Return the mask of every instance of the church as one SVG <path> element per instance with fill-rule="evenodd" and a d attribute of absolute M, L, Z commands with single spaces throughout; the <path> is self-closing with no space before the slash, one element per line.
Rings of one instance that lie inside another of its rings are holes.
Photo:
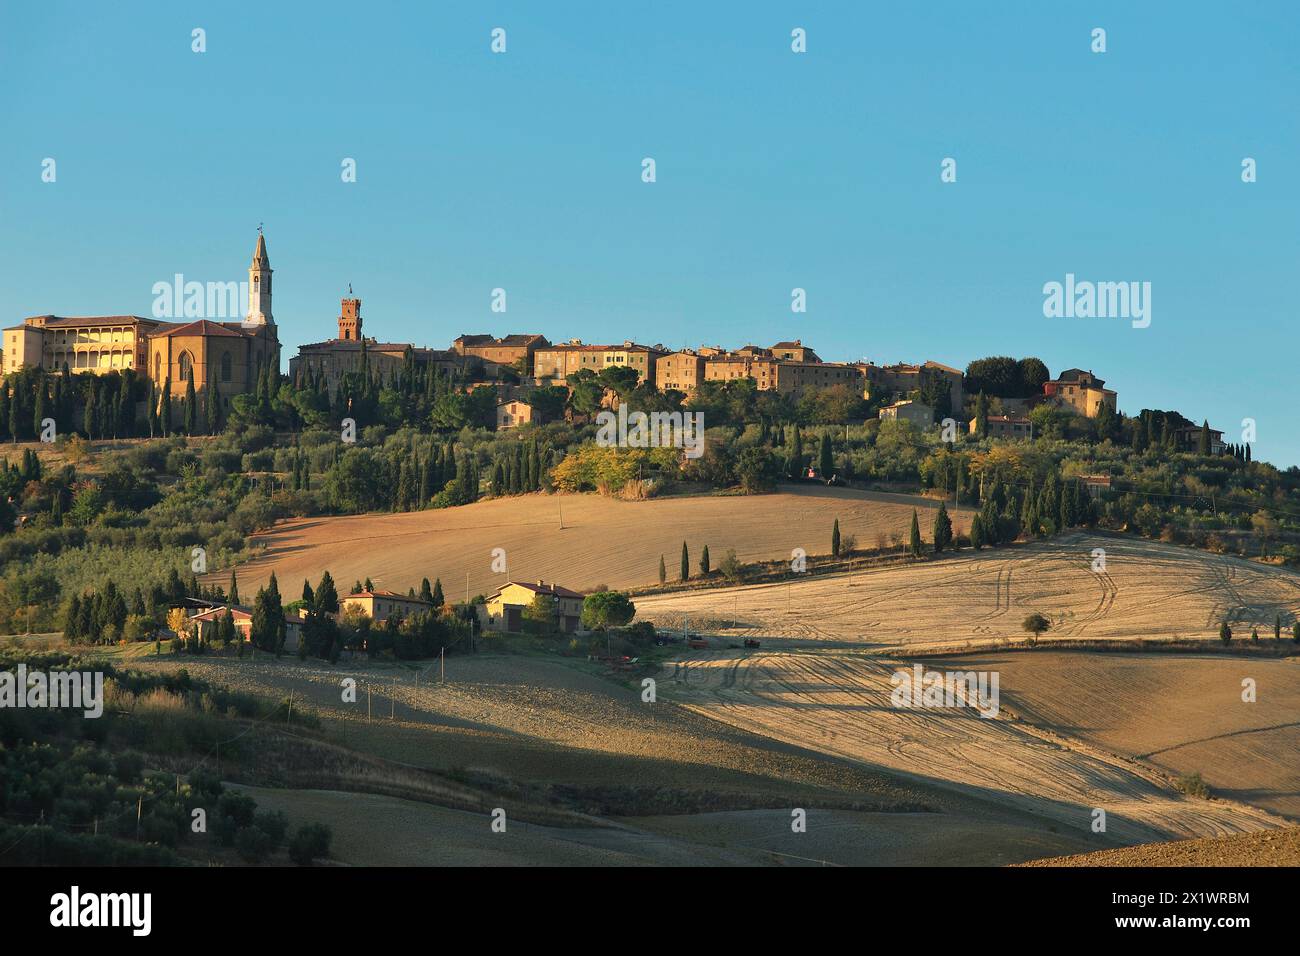
<path fill-rule="evenodd" d="M 183 397 L 191 380 L 197 393 L 210 388 L 228 406 L 230 397 L 253 390 L 260 369 L 269 364 L 279 371 L 280 345 L 272 311 L 272 271 L 264 237 L 260 228 L 249 272 L 247 315 L 242 322 L 216 322 L 205 319 L 187 322 L 173 322 L 133 315 L 75 317 L 48 315 L 29 317 L 18 325 L 3 330 L 3 358 L 0 367 L 5 374 L 36 366 L 52 373 L 66 369 L 72 374 L 133 370 L 139 377 L 151 379 L 160 390 L 167 383 L 174 398 Z"/>

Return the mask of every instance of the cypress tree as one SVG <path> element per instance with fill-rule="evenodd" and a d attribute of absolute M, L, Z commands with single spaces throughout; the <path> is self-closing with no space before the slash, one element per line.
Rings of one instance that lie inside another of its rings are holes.
<path fill-rule="evenodd" d="M 681 555 L 680 570 L 680 580 L 685 581 L 689 580 L 690 576 L 689 555 L 687 545 L 683 540 Z"/>
<path fill-rule="evenodd" d="M 940 553 L 951 544 L 953 536 L 951 520 L 947 512 L 945 503 L 941 501 L 935 518 L 933 533 L 933 549 L 935 553 Z"/>
<path fill-rule="evenodd" d="M 184 426 L 187 435 L 196 435 L 198 431 L 197 399 L 192 374 L 186 378 L 186 390 L 184 402 Z"/>
<path fill-rule="evenodd" d="M 838 558 L 841 546 L 841 537 L 838 517 L 834 521 L 831 539 L 831 550 L 832 556 Z"/>
<path fill-rule="evenodd" d="M 909 552 L 913 558 L 919 558 L 922 550 L 922 543 L 919 528 L 918 514 L 914 508 L 912 516 L 909 537 Z"/>
<path fill-rule="evenodd" d="M 708 546 L 706 544 L 703 548 L 700 561 L 700 568 L 702 576 L 708 576 L 711 570 L 709 552 Z"/>
<path fill-rule="evenodd" d="M 171 402 L 170 377 L 164 379 L 158 414 L 160 425 L 160 431 L 163 436 L 171 435 Z"/>
<path fill-rule="evenodd" d="M 659 566 L 659 582 L 662 586 L 666 581 L 666 568 L 664 556 L 661 555 Z"/>
<path fill-rule="evenodd" d="M 433 590 L 432 601 L 435 608 L 441 608 L 445 601 L 443 590 L 440 579 L 436 577 Z"/>

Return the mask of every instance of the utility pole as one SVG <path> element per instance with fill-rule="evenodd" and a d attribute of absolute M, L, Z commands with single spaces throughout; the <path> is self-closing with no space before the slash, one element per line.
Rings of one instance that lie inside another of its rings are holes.
<path fill-rule="evenodd" d="M 440 650 L 440 682 L 445 684 L 445 645 L 443 645 Z"/>

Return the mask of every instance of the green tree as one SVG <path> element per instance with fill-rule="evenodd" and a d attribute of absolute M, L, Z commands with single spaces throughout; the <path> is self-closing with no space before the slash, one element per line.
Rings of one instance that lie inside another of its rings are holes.
<path fill-rule="evenodd" d="M 267 587 L 259 589 L 253 604 L 251 624 L 251 639 L 255 646 L 264 651 L 278 653 L 283 645 L 286 627 L 283 607 L 274 572 Z"/>
<path fill-rule="evenodd" d="M 831 541 L 831 550 L 832 556 L 838 558 L 841 547 L 841 536 L 838 518 L 834 519 Z"/>
<path fill-rule="evenodd" d="M 635 606 L 626 593 L 615 591 L 599 591 L 587 596 L 584 600 L 581 616 L 582 626 L 589 630 L 604 630 L 610 627 L 621 627 L 629 623 L 635 615 Z"/>
<path fill-rule="evenodd" d="M 702 575 L 707 577 L 710 573 L 711 569 L 708 546 L 706 544 L 702 550 L 700 562 L 700 570 Z"/>
<path fill-rule="evenodd" d="M 192 374 L 186 378 L 186 390 L 184 402 L 184 427 L 188 435 L 194 435 L 198 433 L 197 399 Z"/>
<path fill-rule="evenodd" d="M 1022 624 L 1023 629 L 1031 634 L 1030 642 L 1035 645 L 1040 635 L 1050 629 L 1051 625 L 1050 621 L 1041 614 L 1036 612 L 1027 616 L 1024 620 Z"/>
<path fill-rule="evenodd" d="M 339 603 L 337 590 L 334 580 L 327 569 L 315 590 L 314 605 L 315 610 L 322 613 L 339 613 Z"/>
<path fill-rule="evenodd" d="M 528 606 L 523 609 L 522 616 L 524 621 L 532 625 L 529 629 L 532 633 L 549 634 L 554 632 L 556 624 L 556 609 L 555 600 L 551 595 L 543 593 L 536 593 Z"/>
<path fill-rule="evenodd" d="M 976 397 L 975 410 L 976 434 L 978 438 L 983 438 L 987 437 L 988 431 L 988 401 L 985 392 L 981 390 Z"/>
<path fill-rule="evenodd" d="M 819 454 L 819 476 L 824 480 L 828 480 L 834 473 L 833 451 L 829 433 L 822 433 Z"/>
<path fill-rule="evenodd" d="M 666 581 L 666 568 L 664 556 L 661 555 L 659 566 L 659 582 L 662 586 Z"/>
<path fill-rule="evenodd" d="M 683 541 L 681 553 L 680 570 L 680 581 L 686 581 L 690 579 L 690 568 L 688 547 L 685 541 Z"/>
<path fill-rule="evenodd" d="M 914 558 L 920 558 L 922 551 L 922 542 L 919 527 L 918 515 L 914 508 L 912 515 L 909 536 L 909 553 Z"/>
<path fill-rule="evenodd" d="M 952 524 L 944 502 L 940 502 L 938 510 L 936 514 L 933 531 L 933 549 L 935 553 L 940 553 L 952 543 L 953 537 Z"/>
<path fill-rule="evenodd" d="M 1226 645 L 1231 641 L 1233 634 L 1231 627 L 1226 620 L 1221 623 L 1219 631 L 1219 639 Z"/>

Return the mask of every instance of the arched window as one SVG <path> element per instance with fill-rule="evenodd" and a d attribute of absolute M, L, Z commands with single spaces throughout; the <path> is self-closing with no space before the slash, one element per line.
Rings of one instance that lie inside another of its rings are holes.
<path fill-rule="evenodd" d="M 161 383 L 161 353 L 155 353 L 154 360 L 154 368 L 153 377 L 156 383 Z"/>
<path fill-rule="evenodd" d="M 230 382 L 232 377 L 232 360 L 229 352 L 224 352 L 221 358 L 221 381 L 226 382 Z"/>
<path fill-rule="evenodd" d="M 183 351 L 179 358 L 179 363 L 180 379 L 182 382 L 193 379 L 193 361 L 192 357 L 188 351 Z"/>

